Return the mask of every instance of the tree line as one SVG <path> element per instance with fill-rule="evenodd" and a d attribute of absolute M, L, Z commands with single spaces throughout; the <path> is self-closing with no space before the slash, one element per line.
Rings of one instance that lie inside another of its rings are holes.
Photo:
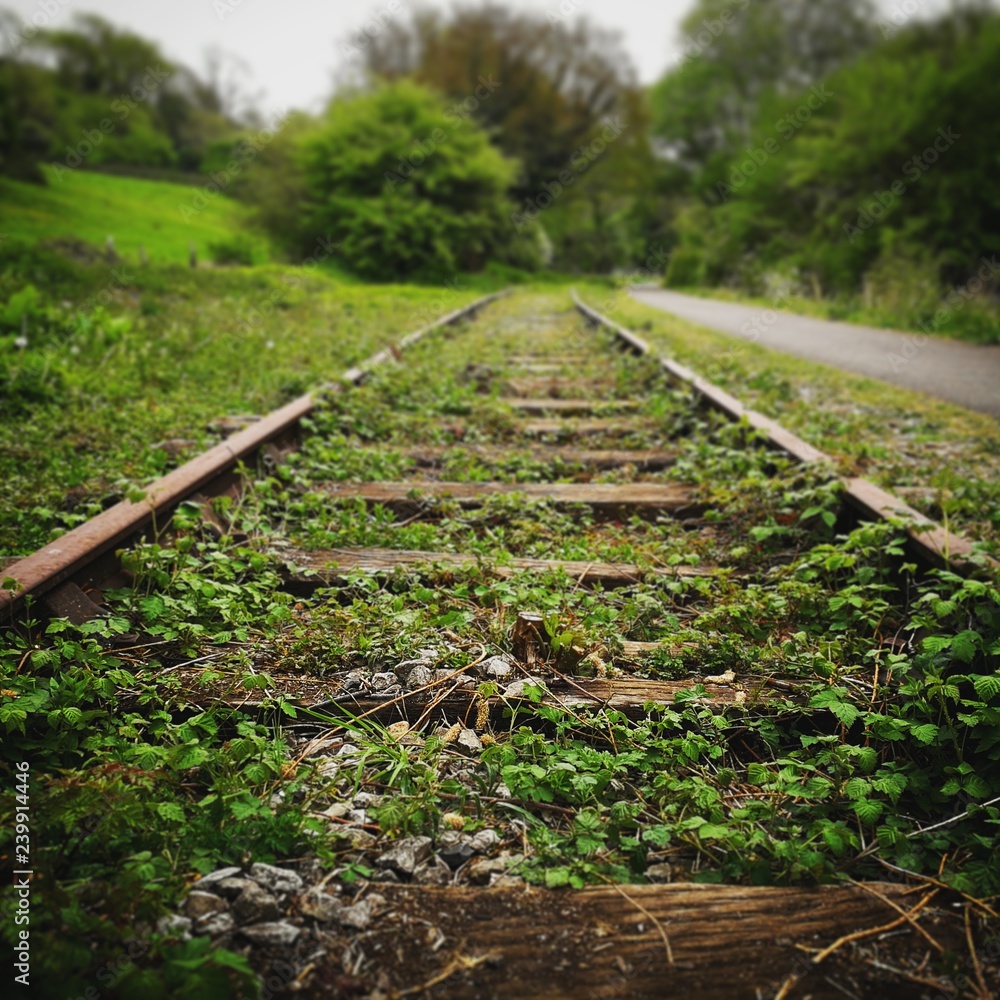
<path fill-rule="evenodd" d="M 971 280 L 1000 248 L 996 66 L 1000 64 L 1000 17 L 987 0 L 958 0 L 946 14 L 923 18 L 916 0 L 882 13 L 868 0 L 696 0 L 681 27 L 680 55 L 652 88 L 641 86 L 618 37 L 580 16 L 509 10 L 491 2 L 460 5 L 447 12 L 398 5 L 348 46 L 359 57 L 321 115 L 289 114 L 269 145 L 226 188 L 255 207 L 260 222 L 294 260 L 322 237 L 340 245 L 344 264 L 371 278 L 433 279 L 486 266 L 583 272 L 627 271 L 654 251 L 669 258 L 664 279 L 673 286 L 730 285 L 755 294 L 800 294 L 921 316 L 934 309 L 944 292 Z M 219 175 L 262 117 L 242 91 L 234 64 L 216 56 L 201 75 L 166 59 L 155 44 L 92 16 L 78 17 L 70 30 L 25 32 L 9 14 L 2 23 L 9 44 L 0 59 L 0 167 L 6 174 L 40 181 L 39 162 L 67 169 L 112 167 Z"/>

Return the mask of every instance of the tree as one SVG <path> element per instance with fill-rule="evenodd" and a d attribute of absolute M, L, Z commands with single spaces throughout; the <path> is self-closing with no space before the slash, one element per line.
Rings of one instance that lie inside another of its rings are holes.
<path fill-rule="evenodd" d="M 318 238 L 340 245 L 339 253 L 350 268 L 365 276 L 385 280 L 415 277 L 439 280 L 461 271 L 479 270 L 488 257 L 502 251 L 512 237 L 506 193 L 515 176 L 517 167 L 491 146 L 485 133 L 470 120 L 449 116 L 448 103 L 424 87 L 406 81 L 381 86 L 369 93 L 333 100 L 323 123 L 301 143 L 301 162 L 307 198 L 303 210 L 304 252 L 310 252 Z"/>
<path fill-rule="evenodd" d="M 680 245 L 667 278 L 674 283 L 735 283 L 761 294 L 775 276 L 799 277 L 803 291 L 845 297 L 865 294 L 868 307 L 886 308 L 897 322 L 924 322 L 938 307 L 944 288 L 966 284 L 1000 248 L 1000 183 L 994 110 L 1000 95 L 995 66 L 1000 65 L 1000 15 L 969 6 L 928 23 L 911 23 L 826 78 L 829 98 L 777 145 L 767 146 L 780 111 L 803 101 L 806 95 L 770 93 L 759 101 L 756 119 L 738 156 L 703 169 L 698 176 L 706 196 L 677 217 Z M 974 310 L 954 322 L 972 324 Z"/>
<path fill-rule="evenodd" d="M 565 168 L 576 150 L 598 135 L 609 119 L 620 115 L 636 127 L 631 134 L 640 135 L 642 103 L 633 68 L 617 33 L 599 30 L 582 18 L 569 23 L 489 3 L 480 6 L 460 5 L 450 15 L 419 8 L 408 21 L 397 17 L 367 41 L 363 49 L 366 68 L 375 78 L 393 80 L 409 77 L 448 96 L 456 114 L 474 116 L 506 155 L 517 160 L 523 167 L 514 191 L 528 198 Z"/>
<path fill-rule="evenodd" d="M 816 82 L 870 48 L 878 39 L 871 0 L 702 0 L 698 1 L 682 23 L 682 59 L 651 91 L 653 130 L 671 159 L 694 174 L 718 155 L 729 156 L 746 141 L 762 101 L 771 93 L 787 97 Z"/>

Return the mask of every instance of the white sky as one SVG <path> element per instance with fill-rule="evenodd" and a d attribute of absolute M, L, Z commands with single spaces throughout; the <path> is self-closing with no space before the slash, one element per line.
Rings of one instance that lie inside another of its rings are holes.
<path fill-rule="evenodd" d="M 331 91 L 333 73 L 345 64 L 340 44 L 377 12 L 388 9 L 388 0 L 141 0 L 0 0 L 0 5 L 29 20 L 35 17 L 47 27 L 69 26 L 75 12 L 98 13 L 109 20 L 159 42 L 164 54 L 199 71 L 204 70 L 206 50 L 217 47 L 246 61 L 252 73 L 252 92 L 262 92 L 263 104 L 271 110 L 295 107 L 317 111 Z M 512 6 L 543 12 L 564 13 L 570 18 L 586 16 L 602 27 L 618 29 L 644 83 L 657 79 L 681 50 L 677 43 L 677 25 L 693 0 L 518 0 Z M 877 0 L 881 9 L 887 12 L 918 0 Z M 948 0 L 919 0 L 921 13 L 947 4 Z M 412 0 L 394 0 L 394 7 L 404 13 Z"/>

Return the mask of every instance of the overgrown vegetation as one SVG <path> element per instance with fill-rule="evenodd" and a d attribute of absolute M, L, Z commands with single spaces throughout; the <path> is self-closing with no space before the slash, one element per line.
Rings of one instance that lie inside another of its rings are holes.
<path fill-rule="evenodd" d="M 609 369 L 609 343 L 579 328 L 564 296 L 533 295 L 496 306 L 478 328 L 431 338 L 358 390 L 329 397 L 314 415 L 305 447 L 283 466 L 257 469 L 239 503 L 216 502 L 212 522 L 193 504 L 179 511 L 175 538 L 151 538 L 125 554 L 131 586 L 105 595 L 110 616 L 78 629 L 57 621 L 37 635 L 26 624 L 8 632 L 1 655 L 5 759 L 31 759 L 35 862 L 49 881 L 35 916 L 44 971 L 64 991 L 82 987 L 138 933 L 147 948 L 113 983 L 120 994 L 173 995 L 175 980 L 207 991 L 250 974 L 237 942 L 213 949 L 205 939 L 181 941 L 162 923 L 192 875 L 224 864 L 314 856 L 348 890 L 374 875 L 373 856 L 339 819 L 360 790 L 370 794 L 367 822 L 382 846 L 407 835 L 489 827 L 501 835 L 501 868 L 528 881 L 552 886 L 644 881 L 648 876 L 761 884 L 802 884 L 887 875 L 885 864 L 931 876 L 975 898 L 996 895 L 1000 780 L 1000 600 L 995 571 L 968 580 L 947 572 L 914 575 L 897 525 L 855 525 L 841 516 L 832 469 L 804 470 L 762 449 L 743 447 L 745 430 L 705 414 L 668 386 L 652 361 L 622 357 Z M 574 394 L 645 396 L 635 444 L 679 451 L 674 465 L 659 474 L 620 469 L 598 479 L 683 483 L 707 511 L 695 521 L 597 519 L 587 511 L 509 495 L 470 511 L 447 500 L 420 504 L 415 516 L 328 495 L 322 483 L 412 476 L 413 462 L 400 449 L 419 442 L 452 447 L 439 474 L 451 480 L 594 480 L 586 467 L 525 460 L 519 419 L 505 403 L 505 352 L 586 355 L 573 369 Z M 293 599 L 284 581 L 300 550 L 359 546 L 474 552 L 479 563 L 467 569 L 324 575 Z M 417 660 L 443 691 L 468 677 L 476 722 L 435 715 L 406 732 L 360 716 L 388 677 L 399 688 Z M 559 708 L 545 698 L 545 687 L 592 676 L 682 680 L 676 701 L 638 712 Z M 560 573 L 501 575 L 494 571 L 516 556 L 567 558 L 587 554 L 637 564 L 642 579 L 618 590 L 586 587 Z M 552 656 L 528 671 L 510 661 L 510 621 L 520 609 L 542 612 Z M 353 713 L 311 709 L 301 686 L 310 678 L 363 699 Z M 494 655 L 506 656 L 521 695 L 476 670 Z M 729 703 L 708 696 L 706 677 L 727 672 L 741 698 Z M 633 639 L 661 644 L 648 660 L 622 652 Z M 291 723 L 315 723 L 331 744 L 311 743 Z M 455 750 L 462 725 L 474 728 L 478 749 Z M 461 444 L 499 446 L 497 458 L 470 457 Z"/>
<path fill-rule="evenodd" d="M 392 336 L 406 334 L 475 296 L 473 290 L 361 285 L 335 280 L 316 268 L 262 267 L 251 270 L 192 270 L 184 266 L 80 265 L 53 251 L 38 250 L 13 242 L 0 245 L 0 478 L 4 512 L 0 519 L 0 555 L 26 554 L 124 496 L 132 485 L 145 483 L 232 431 L 246 415 L 262 414 L 334 377 Z"/>

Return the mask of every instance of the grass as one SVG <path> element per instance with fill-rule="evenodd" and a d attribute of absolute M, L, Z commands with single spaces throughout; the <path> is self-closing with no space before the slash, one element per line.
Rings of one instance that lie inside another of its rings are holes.
<path fill-rule="evenodd" d="M 200 189 L 191 186 L 138 179 L 81 170 L 69 171 L 60 181 L 51 168 L 45 167 L 46 187 L 0 177 L 0 231 L 9 240 L 32 242 L 37 240 L 68 237 L 84 240 L 103 249 L 109 235 L 114 237 L 117 254 L 135 264 L 142 245 L 153 264 L 187 264 L 190 244 L 194 243 L 200 260 L 211 259 L 210 244 L 228 241 L 249 231 L 250 209 L 222 194 L 212 198 L 204 209 L 184 221 L 180 209 L 190 204 Z M 265 253 L 268 244 L 264 237 L 253 237 Z"/>
<path fill-rule="evenodd" d="M 129 282 L 119 285 L 113 268 L 82 268 L 52 254 L 9 245 L 0 251 L 0 380 L 7 386 L 0 407 L 0 556 L 24 555 L 123 496 L 130 484 L 147 482 L 221 438 L 213 424 L 230 414 L 263 414 L 330 379 L 388 342 L 477 297 L 473 290 L 346 284 L 323 273 L 278 265 L 193 271 L 184 267 L 128 268 Z M 23 334 L 29 346 L 20 349 L 15 342 Z"/>

